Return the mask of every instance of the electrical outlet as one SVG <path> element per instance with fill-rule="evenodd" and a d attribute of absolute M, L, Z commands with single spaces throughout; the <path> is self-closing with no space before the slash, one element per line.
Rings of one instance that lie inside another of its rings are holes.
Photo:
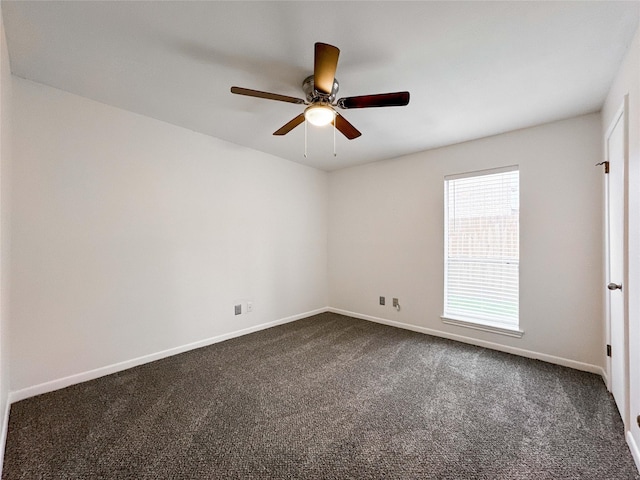
<path fill-rule="evenodd" d="M 247 310 L 246 308 L 247 313 L 251 313 L 253 310 L 253 303 L 251 302 L 247 302 Z"/>
<path fill-rule="evenodd" d="M 379 304 L 383 306 L 385 305 L 385 298 L 384 296 L 380 296 L 379 299 Z"/>
<path fill-rule="evenodd" d="M 240 315 L 242 312 L 242 305 L 240 304 L 236 305 L 235 306 L 235 315 Z"/>
<path fill-rule="evenodd" d="M 396 308 L 400 305 L 399 304 L 398 298 L 393 298 L 393 307 L 397 307 Z"/>

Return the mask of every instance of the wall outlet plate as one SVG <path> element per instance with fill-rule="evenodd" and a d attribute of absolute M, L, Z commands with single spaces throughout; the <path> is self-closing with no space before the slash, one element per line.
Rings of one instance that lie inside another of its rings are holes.
<path fill-rule="evenodd" d="M 385 304 L 385 298 L 384 296 L 380 296 L 379 299 L 379 304 L 384 306 Z"/>
<path fill-rule="evenodd" d="M 247 313 L 251 313 L 253 310 L 253 302 L 247 302 L 247 307 L 246 309 Z"/>
<path fill-rule="evenodd" d="M 235 306 L 235 315 L 240 315 L 242 312 L 242 305 L 240 304 L 236 305 Z"/>

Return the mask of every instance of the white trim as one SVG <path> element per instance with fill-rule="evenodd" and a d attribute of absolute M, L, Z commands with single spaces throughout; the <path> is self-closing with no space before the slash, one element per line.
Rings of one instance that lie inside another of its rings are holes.
<path fill-rule="evenodd" d="M 521 338 L 525 332 L 515 327 L 511 327 L 494 325 L 484 321 L 478 320 L 470 320 L 459 318 L 454 318 L 451 316 L 442 316 L 441 317 L 443 323 L 477 330 L 499 334 L 516 338 Z"/>
<path fill-rule="evenodd" d="M 443 260 L 444 264 L 443 291 L 443 319 L 453 320 L 455 325 L 478 329 L 495 333 L 499 333 L 520 338 L 524 332 L 519 331 L 518 325 L 513 328 L 496 325 L 486 313 L 478 312 L 468 312 L 452 309 L 450 305 L 449 290 L 456 283 L 455 276 L 450 275 L 450 267 L 452 262 L 457 260 L 457 256 L 451 259 L 449 254 L 450 238 L 450 222 L 452 218 L 450 214 L 451 208 L 455 209 L 455 202 L 456 194 L 454 194 L 454 202 L 451 206 L 450 190 L 452 182 L 463 179 L 472 179 L 490 175 L 496 175 L 516 172 L 518 180 L 518 197 L 520 188 L 519 171 L 519 165 L 514 165 L 448 175 L 444 176 L 444 229 L 443 233 L 444 251 Z M 515 280 L 515 287 L 512 292 L 515 301 L 519 303 L 519 252 L 509 263 L 517 265 L 516 278 L 511 280 Z M 514 317 L 507 317 L 507 320 L 513 320 L 515 324 L 519 323 L 519 314 L 517 310 Z M 478 314 L 478 319 L 465 318 L 469 313 L 473 315 Z M 491 328 L 485 328 L 470 325 L 478 323 Z M 483 262 L 494 263 L 500 262 L 483 259 Z M 519 336 L 509 332 L 512 330 L 520 332 Z M 507 259 L 502 257 L 498 260 L 503 261 Z M 471 282 L 473 286 L 478 286 L 475 282 Z M 456 219 L 455 213 L 453 217 L 454 223 Z M 519 238 L 518 240 L 518 253 L 519 251 Z"/>
<path fill-rule="evenodd" d="M 470 344 L 564 366 L 601 375 L 605 384 L 608 384 L 608 375 L 602 367 L 573 360 L 486 341 L 474 338 L 418 326 L 349 311 L 332 307 L 325 307 L 310 311 L 213 337 L 170 349 L 65 377 L 15 391 L 9 392 L 0 441 L 0 448 L 4 448 L 11 404 L 31 397 L 53 391 L 158 360 L 174 355 L 266 329 L 279 325 L 288 323 L 322 313 L 329 312 L 335 313 L 404 329 Z"/>
<path fill-rule="evenodd" d="M 517 348 L 510 347 L 463 336 L 358 313 L 330 307 L 325 307 L 311 311 L 214 337 L 149 355 L 48 382 L 9 393 L 4 416 L 0 440 L 0 475 L 2 470 L 8 427 L 9 416 L 11 404 L 21 400 L 113 373 L 198 348 L 221 342 L 226 340 L 319 314 L 329 312 L 340 314 L 360 319 L 448 339 L 539 360 L 601 375 L 607 384 L 607 376 L 602 367 L 572 360 Z M 637 466 L 640 471 L 640 453 L 633 437 L 627 432 L 627 441 Z"/>
<path fill-rule="evenodd" d="M 622 285 L 628 285 L 629 275 L 629 211 L 628 199 L 629 182 L 628 178 L 629 162 L 629 129 L 628 108 L 629 96 L 627 92 L 608 127 L 603 139 L 603 152 L 605 161 L 610 162 L 608 143 L 610 136 L 622 120 L 623 138 L 623 232 L 623 243 L 622 260 L 623 264 Z M 630 395 L 629 362 L 629 295 L 622 289 L 623 301 L 623 337 L 622 345 L 624 350 L 623 355 L 624 359 L 622 376 L 623 384 L 623 397 L 624 406 L 622 414 L 622 421 L 627 429 L 631 420 L 630 407 L 631 400 Z M 609 175 L 605 175 L 605 191 L 604 222 L 605 250 L 604 254 L 605 278 L 605 284 L 611 283 L 610 247 L 610 224 L 609 205 L 611 187 Z M 610 292 L 604 288 L 605 302 L 605 342 L 609 345 L 613 344 L 611 336 L 611 311 Z M 612 384 L 612 360 L 609 356 L 605 357 L 607 376 L 607 388 L 613 395 Z"/>
<path fill-rule="evenodd" d="M 6 442 L 8 431 L 8 426 L 9 418 L 11 403 L 7 397 L 5 407 L 4 416 L 2 422 L 0 442 L 0 476 L 2 475 L 4 455 L 5 453 Z"/>
<path fill-rule="evenodd" d="M 604 376 L 604 371 L 602 367 L 595 365 L 555 356 L 514 347 L 499 344 L 478 339 L 427 328 L 395 321 L 334 308 L 330 307 L 327 311 L 348 316 L 417 332 L 470 344 L 533 359 L 541 360 L 546 362 L 563 366 Z"/>
<path fill-rule="evenodd" d="M 8 423 L 9 413 L 11 404 L 34 396 L 50 392 L 76 384 L 128 369 L 174 355 L 266 329 L 279 325 L 288 323 L 322 313 L 330 312 L 426 334 L 505 352 L 525 357 L 539 360 L 601 375 L 606 385 L 609 377 L 602 367 L 573 360 L 486 341 L 474 338 L 409 324 L 358 313 L 332 307 L 321 308 L 236 331 L 147 355 L 54 380 L 19 390 L 9 392 L 0 442 L 0 449 L 4 444 Z"/>
<path fill-rule="evenodd" d="M 239 330 L 162 351 L 91 370 L 46 382 L 9 393 L 9 403 L 14 403 L 38 395 L 51 392 L 56 390 L 111 374 L 178 354 L 224 341 L 230 339 L 301 319 L 327 311 L 327 307 L 314 310 Z"/>
<path fill-rule="evenodd" d="M 611 391 L 610 388 L 610 382 L 606 367 L 602 367 L 602 370 L 601 375 L 605 384 L 605 386 L 609 392 Z"/>
<path fill-rule="evenodd" d="M 626 431 L 626 437 L 627 443 L 634 459 L 636 466 L 640 473 L 640 449 L 638 445 L 635 440 L 634 436 L 632 435 L 631 431 Z"/>
<path fill-rule="evenodd" d="M 609 174 L 603 174 L 604 189 L 603 210 L 603 241 L 604 245 L 603 258 L 604 275 L 603 279 L 605 285 L 608 283 L 610 263 L 609 257 L 610 241 L 608 224 L 609 226 Z M 606 382 L 607 389 L 610 393 L 612 389 L 611 382 L 611 357 L 606 354 L 607 345 L 611 345 L 610 324 L 610 298 L 608 289 L 603 289 L 604 303 L 604 322 L 605 320 L 604 330 L 605 338 L 602 347 L 602 354 L 605 360 Z M 609 161 L 607 142 L 608 134 L 603 139 L 603 154 L 605 163 Z"/>
<path fill-rule="evenodd" d="M 445 180 L 453 180 L 471 177 L 489 175 L 510 172 L 519 170 L 519 165 L 511 165 L 507 166 L 487 169 L 474 171 L 455 174 L 447 175 L 443 176 Z"/>

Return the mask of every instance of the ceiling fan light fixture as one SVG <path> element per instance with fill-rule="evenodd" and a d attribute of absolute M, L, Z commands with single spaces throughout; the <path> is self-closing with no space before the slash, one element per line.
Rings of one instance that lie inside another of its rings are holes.
<path fill-rule="evenodd" d="M 305 119 L 313 125 L 318 126 L 324 126 L 330 124 L 334 119 L 334 112 L 332 108 L 328 106 L 324 105 L 311 105 L 305 109 L 304 116 L 305 114 Z"/>

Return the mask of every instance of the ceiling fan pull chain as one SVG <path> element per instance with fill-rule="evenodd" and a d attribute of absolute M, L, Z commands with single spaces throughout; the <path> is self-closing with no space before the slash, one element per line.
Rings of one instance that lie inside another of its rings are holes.
<path fill-rule="evenodd" d="M 333 120 L 333 154 L 335 158 L 337 156 L 336 151 L 336 118 L 337 114 L 334 110 L 333 115 L 334 119 Z"/>
<path fill-rule="evenodd" d="M 304 125 L 305 124 L 304 143 L 304 158 L 307 158 L 307 121 L 305 117 Z"/>

